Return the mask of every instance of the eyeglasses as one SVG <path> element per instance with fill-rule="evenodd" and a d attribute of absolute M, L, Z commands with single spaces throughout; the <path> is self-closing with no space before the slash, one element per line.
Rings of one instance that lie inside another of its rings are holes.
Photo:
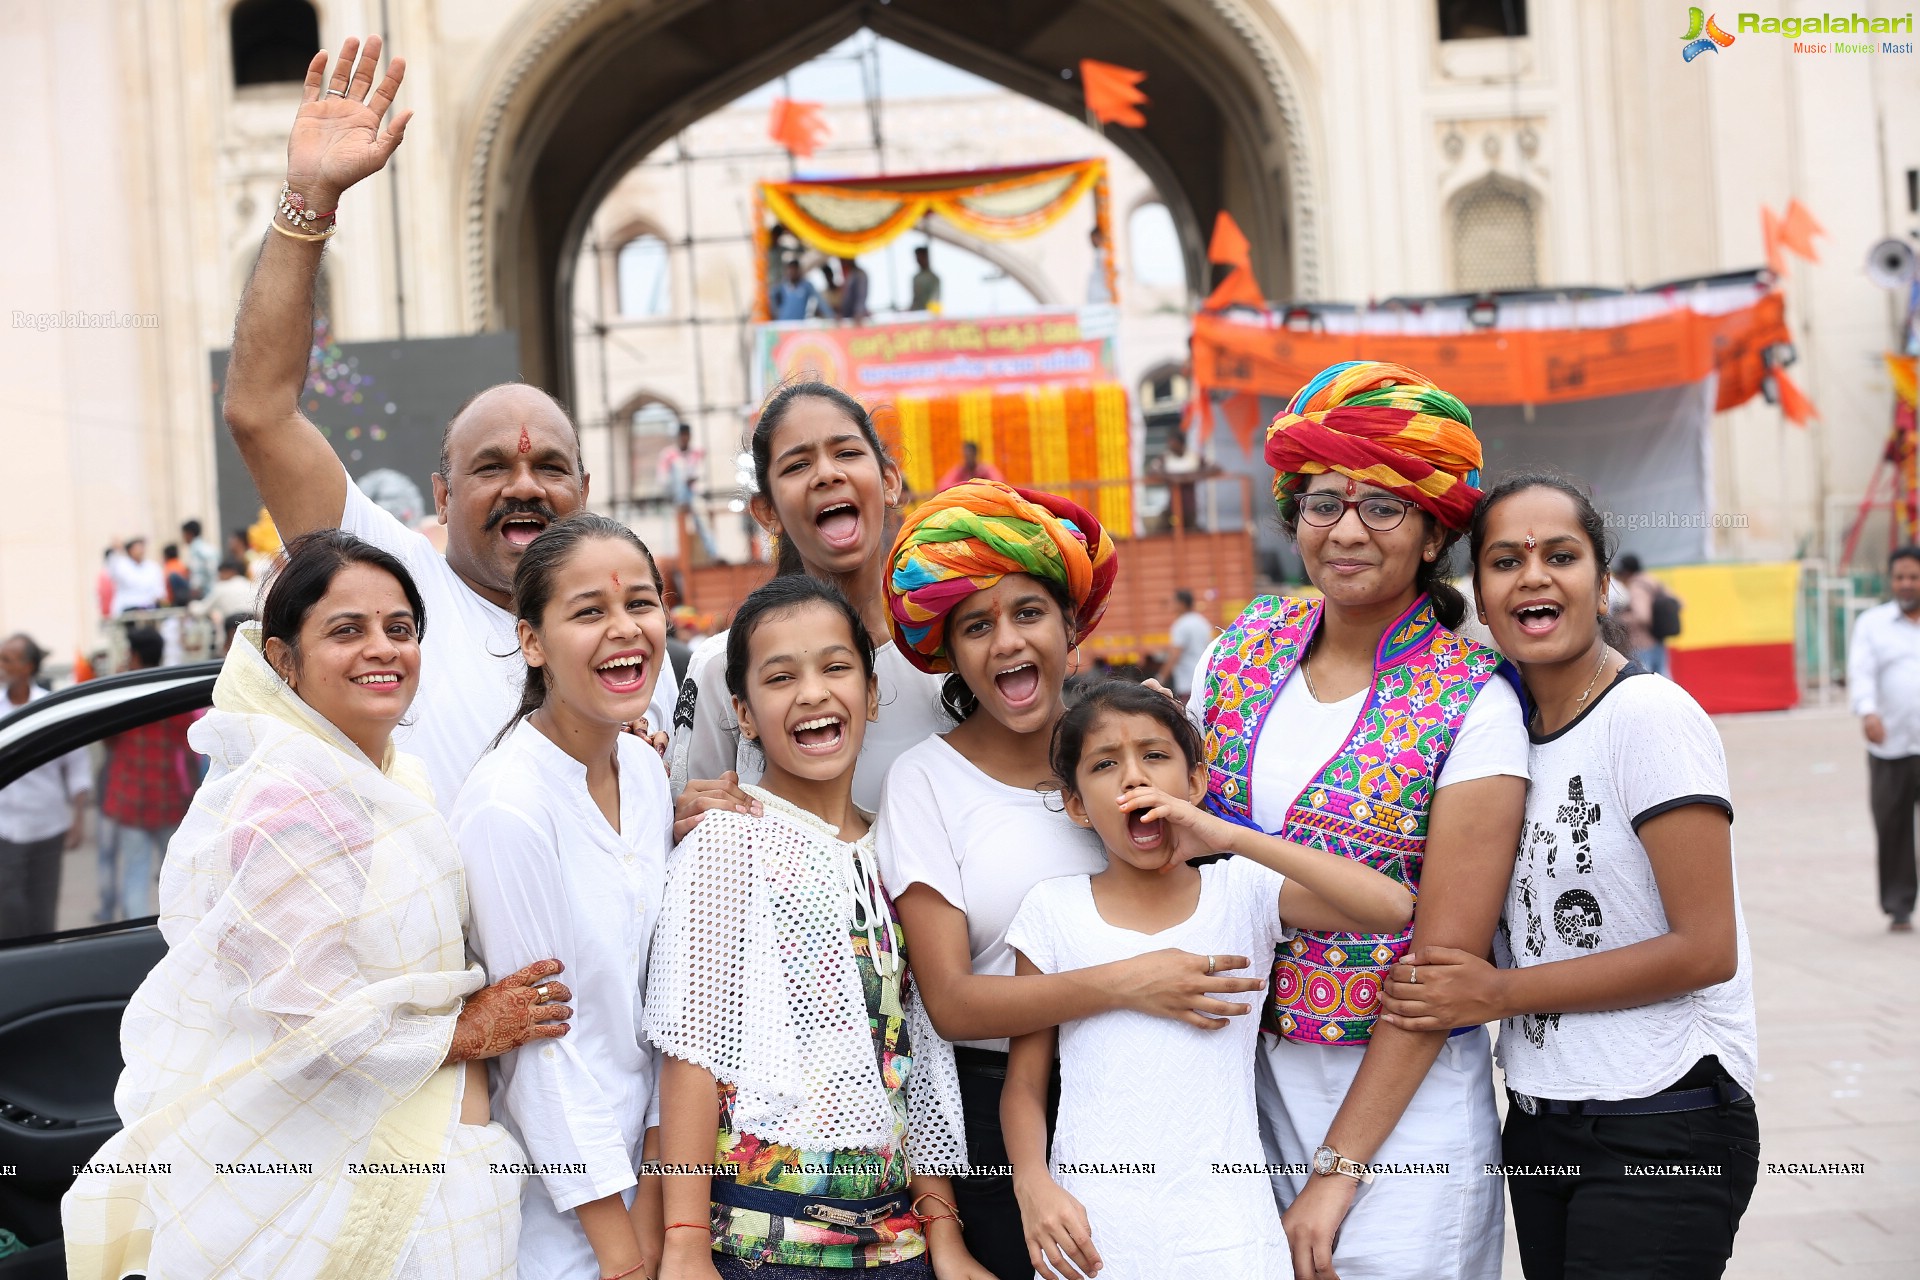
<path fill-rule="evenodd" d="M 1344 499 L 1332 493 L 1316 492 L 1298 496 L 1295 506 L 1300 520 L 1317 527 L 1330 527 L 1338 523 L 1350 507 L 1358 511 L 1361 522 L 1369 529 L 1378 532 L 1392 531 L 1401 524 L 1409 510 L 1419 505 L 1411 500 L 1382 495 L 1371 495 L 1357 499 Z"/>

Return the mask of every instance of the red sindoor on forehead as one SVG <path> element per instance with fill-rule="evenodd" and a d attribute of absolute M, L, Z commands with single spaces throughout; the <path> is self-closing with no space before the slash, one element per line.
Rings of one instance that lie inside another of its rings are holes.
<path fill-rule="evenodd" d="M 1358 484 L 1351 478 L 1347 478 L 1345 482 L 1345 495 L 1349 498 L 1356 496 L 1358 492 Z"/>
<path fill-rule="evenodd" d="M 617 571 L 610 574 L 613 587 L 617 592 L 621 587 L 621 582 Z"/>
<path fill-rule="evenodd" d="M 521 429 L 518 445 L 518 453 L 523 455 L 529 453 L 532 447 L 530 437 L 527 428 L 523 425 Z"/>

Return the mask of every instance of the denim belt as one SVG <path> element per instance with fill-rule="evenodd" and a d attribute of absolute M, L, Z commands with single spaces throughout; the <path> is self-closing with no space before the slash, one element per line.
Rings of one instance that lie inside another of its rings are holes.
<path fill-rule="evenodd" d="M 1751 1095 L 1734 1081 L 1726 1080 L 1704 1087 L 1664 1092 L 1638 1099 L 1569 1101 L 1538 1098 L 1509 1089 L 1510 1099 L 1522 1112 L 1530 1116 L 1541 1114 L 1586 1116 L 1663 1114 L 1699 1110 L 1747 1100 Z"/>
<path fill-rule="evenodd" d="M 906 1210 L 910 1203 L 904 1191 L 892 1195 L 862 1199 L 847 1199 L 807 1195 L 763 1187 L 745 1186 L 731 1179 L 715 1178 L 711 1182 L 710 1197 L 714 1202 L 774 1216 L 851 1229 L 871 1229 Z"/>

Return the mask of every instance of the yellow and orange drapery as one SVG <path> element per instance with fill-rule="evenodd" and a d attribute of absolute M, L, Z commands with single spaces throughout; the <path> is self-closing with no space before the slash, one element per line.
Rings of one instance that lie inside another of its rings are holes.
<path fill-rule="evenodd" d="M 1009 483 L 1059 493 L 1091 509 L 1114 539 L 1130 538 L 1134 530 L 1129 414 L 1125 389 L 1116 383 L 1082 385 L 1048 385 L 1008 393 L 984 389 L 943 396 L 901 396 L 893 413 L 875 415 L 883 440 L 902 462 L 908 486 L 917 498 L 933 493 L 940 478 L 961 460 L 963 442 L 974 442 L 981 462 L 995 466 Z"/>
<path fill-rule="evenodd" d="M 763 181 L 756 190 L 757 319 L 767 320 L 768 272 L 774 222 L 785 227 L 811 248 L 834 257 L 854 257 L 877 250 L 920 223 L 929 214 L 937 214 L 959 231 L 986 240 L 1009 240 L 1036 235 L 1057 223 L 1078 200 L 1090 194 L 1094 197 L 1096 225 L 1102 233 L 1104 265 L 1110 292 L 1116 284 L 1109 225 L 1107 168 L 1104 159 L 1092 158 L 1059 163 L 954 172 L 823 180 Z"/>

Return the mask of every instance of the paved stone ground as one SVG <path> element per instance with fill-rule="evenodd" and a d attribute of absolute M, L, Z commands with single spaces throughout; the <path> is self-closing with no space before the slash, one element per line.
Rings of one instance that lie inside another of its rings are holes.
<path fill-rule="evenodd" d="M 1920 1273 L 1920 1003 L 1914 987 L 1920 972 L 1920 935 L 1890 935 L 1878 910 L 1864 748 L 1854 719 L 1841 708 L 1812 708 L 1787 713 L 1723 717 L 1716 720 L 1727 750 L 1736 816 L 1734 827 L 1739 884 L 1754 957 L 1760 1048 L 1759 1102 L 1763 1171 L 1738 1235 L 1728 1280 L 1772 1280 L 1829 1275 L 1868 1280 L 1910 1280 Z M 1765 1162 L 1864 1162 L 1863 1176 L 1768 1175 Z M 1509 1222 L 1506 1276 L 1521 1274 Z"/>

